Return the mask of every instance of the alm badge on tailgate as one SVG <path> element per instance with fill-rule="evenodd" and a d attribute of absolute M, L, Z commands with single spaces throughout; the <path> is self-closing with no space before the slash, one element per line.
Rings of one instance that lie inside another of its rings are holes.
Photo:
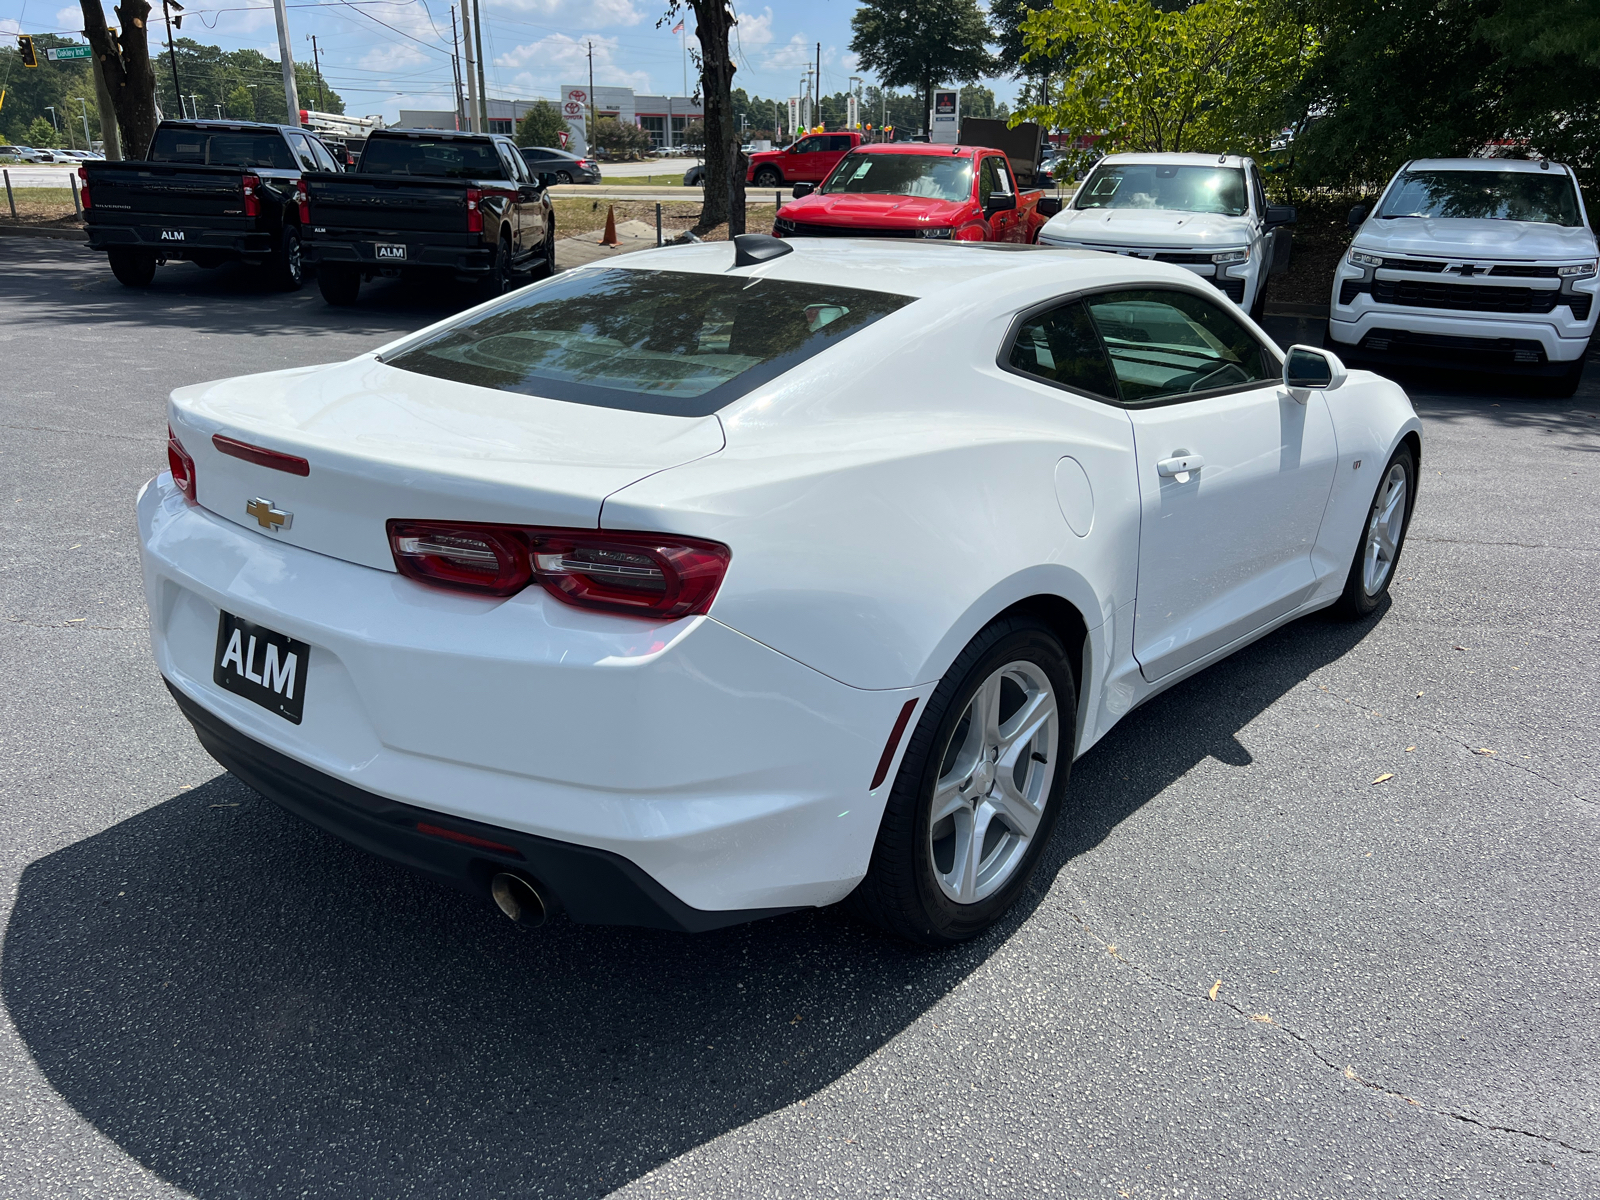
<path fill-rule="evenodd" d="M 405 260 L 407 256 L 407 247 L 403 244 L 391 244 L 375 243 L 375 257 L 379 260 Z"/>

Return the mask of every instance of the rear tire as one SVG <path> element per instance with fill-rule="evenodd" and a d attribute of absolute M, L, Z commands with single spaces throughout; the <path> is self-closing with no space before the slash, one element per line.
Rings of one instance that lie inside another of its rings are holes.
<path fill-rule="evenodd" d="M 491 270 L 477 285 L 479 302 L 490 300 L 502 295 L 507 291 L 510 283 L 510 270 L 511 248 L 509 237 L 503 234 L 497 245 Z"/>
<path fill-rule="evenodd" d="M 1417 465 L 1411 449 L 1403 444 L 1392 456 L 1380 477 L 1343 592 L 1333 608 L 1334 615 L 1350 620 L 1364 619 L 1376 611 L 1386 596 L 1400 557 L 1415 500 Z"/>
<path fill-rule="evenodd" d="M 753 185 L 760 188 L 780 188 L 783 184 L 783 176 L 776 168 L 769 166 L 764 166 L 755 172 L 752 181 Z"/>
<path fill-rule="evenodd" d="M 534 266 L 533 277 L 536 279 L 550 278 L 555 272 L 556 244 L 556 232 L 553 223 L 548 227 L 543 249 L 542 259 Z"/>
<path fill-rule="evenodd" d="M 337 264 L 320 264 L 318 271 L 318 286 L 326 303 L 336 306 L 350 306 L 356 302 L 362 281 L 359 268 Z"/>
<path fill-rule="evenodd" d="M 572 180 L 572 175 L 567 171 L 563 170 L 559 170 L 555 173 L 558 186 L 561 185 L 571 184 Z"/>
<path fill-rule="evenodd" d="M 855 912 L 898 936 L 929 946 L 950 945 L 978 936 L 998 922 L 1027 887 L 1056 821 L 1070 772 L 1076 725 L 1076 690 L 1072 669 L 1059 638 L 1042 623 L 1024 616 L 993 621 L 965 648 L 930 697 L 911 736 L 887 802 L 867 875 L 847 902 Z"/>
<path fill-rule="evenodd" d="M 275 289 L 283 291 L 298 291 L 304 283 L 304 259 L 298 227 L 290 225 L 283 228 L 278 246 L 269 264 L 270 278 Z"/>
<path fill-rule="evenodd" d="M 109 265 L 116 279 L 127 287 L 140 288 L 147 287 L 152 283 L 156 268 L 155 255 L 145 251 L 121 248 L 108 250 Z"/>

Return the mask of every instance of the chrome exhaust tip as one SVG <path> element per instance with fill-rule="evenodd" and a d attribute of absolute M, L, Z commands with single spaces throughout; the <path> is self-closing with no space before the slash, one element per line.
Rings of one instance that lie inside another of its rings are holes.
<path fill-rule="evenodd" d="M 524 928 L 534 928 L 546 922 L 548 909 L 541 895 L 531 882 L 520 876 L 502 872 L 495 875 L 491 881 L 491 896 L 502 913 L 515 924 Z"/>

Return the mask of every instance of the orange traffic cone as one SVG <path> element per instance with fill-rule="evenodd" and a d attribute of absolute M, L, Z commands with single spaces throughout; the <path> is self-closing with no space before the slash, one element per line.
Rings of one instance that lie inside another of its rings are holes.
<path fill-rule="evenodd" d="M 616 247 L 620 246 L 615 224 L 614 205 L 610 205 L 608 209 L 608 214 L 603 235 L 599 245 L 608 247 Z"/>

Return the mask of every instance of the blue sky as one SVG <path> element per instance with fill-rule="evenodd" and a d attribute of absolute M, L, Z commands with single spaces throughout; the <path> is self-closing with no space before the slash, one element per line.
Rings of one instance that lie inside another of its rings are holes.
<path fill-rule="evenodd" d="M 588 79 L 587 45 L 593 42 L 595 83 L 629 85 L 638 91 L 681 93 L 685 82 L 681 38 L 655 23 L 667 7 L 658 0 L 478 0 L 484 19 L 489 94 L 501 98 L 557 98 L 561 84 Z M 451 108 L 450 0 L 289 0 L 288 14 L 296 58 L 311 61 L 310 35 L 316 35 L 326 78 L 344 97 L 348 112 L 395 118 L 399 108 Z M 842 91 L 857 65 L 848 51 L 853 0 L 782 0 L 760 3 L 736 2 L 736 86 L 769 98 L 795 94 L 804 65 L 814 60 L 821 41 L 824 91 Z M 276 60 L 278 52 L 271 0 L 188 0 L 181 35 L 226 48 L 254 47 Z M 0 32 L 76 32 L 83 25 L 79 5 L 58 0 L 0 0 Z M 152 15 L 152 42 L 166 37 L 157 0 Z M 1010 81 L 993 82 L 999 99 L 1012 99 L 1015 90 Z M 115 22 L 111 0 L 104 0 L 109 21 Z"/>

